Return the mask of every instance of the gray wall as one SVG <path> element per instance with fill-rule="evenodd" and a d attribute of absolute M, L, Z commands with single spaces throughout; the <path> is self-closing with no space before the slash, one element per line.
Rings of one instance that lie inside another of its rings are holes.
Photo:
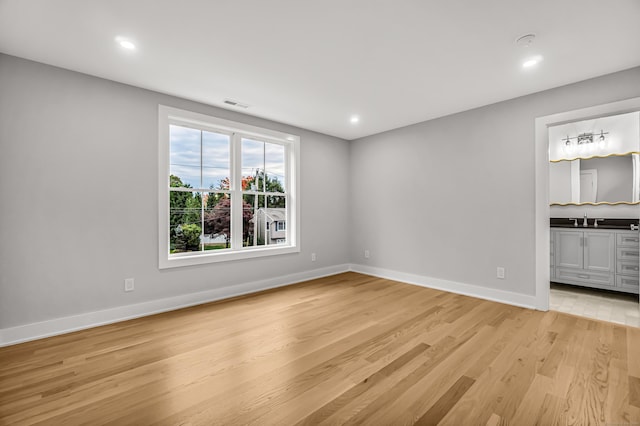
<path fill-rule="evenodd" d="M 348 143 L 339 139 L 141 89 L 0 54 L 0 329 L 88 312 L 187 294 L 350 262 L 532 295 L 534 291 L 534 119 L 539 116 L 640 96 L 640 72 L 638 68 L 391 131 Z M 301 254 L 297 254 L 160 271 L 157 266 L 157 104 L 163 104 L 301 135 Z M 136 278 L 136 291 L 123 293 L 123 278 Z M 496 266 L 506 266 L 507 280 L 496 280 Z M 318 262 L 310 262 L 310 252 L 318 253 Z M 363 249 L 371 250 L 371 259 L 363 258 Z"/>
<path fill-rule="evenodd" d="M 348 173 L 349 143 L 339 139 L 244 115 L 0 54 L 0 302 L 0 329 L 24 324 L 259 280 L 348 262 Z M 158 271 L 157 227 L 158 103 L 301 135 L 301 253 L 297 254 Z M 136 291 L 123 293 L 123 278 L 135 277 Z M 310 262 L 310 252 L 317 252 L 318 261 Z"/>
<path fill-rule="evenodd" d="M 629 70 L 503 102 L 364 138 L 351 143 L 350 181 L 351 191 L 351 258 L 354 263 L 529 295 L 535 295 L 534 268 L 534 160 L 535 118 L 561 112 L 640 96 L 640 67 Z M 506 280 L 497 280 L 496 266 L 506 267 Z M 363 255 L 364 249 L 369 249 L 371 257 L 366 260 Z"/>

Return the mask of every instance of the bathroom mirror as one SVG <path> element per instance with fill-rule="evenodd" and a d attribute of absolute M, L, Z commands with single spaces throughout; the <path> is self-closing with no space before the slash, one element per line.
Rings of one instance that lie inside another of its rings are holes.
<path fill-rule="evenodd" d="M 586 205 L 609 204 L 640 204 L 640 186 L 639 182 L 640 176 L 640 159 L 638 154 L 632 153 L 624 155 L 613 155 L 553 161 L 550 164 L 550 205 Z"/>

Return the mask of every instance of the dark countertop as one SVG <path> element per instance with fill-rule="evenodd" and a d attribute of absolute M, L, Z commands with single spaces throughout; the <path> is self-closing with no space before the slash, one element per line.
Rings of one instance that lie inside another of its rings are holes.
<path fill-rule="evenodd" d="M 578 228 L 585 229 L 612 229 L 631 230 L 631 224 L 635 225 L 639 225 L 639 219 L 615 219 L 607 218 L 603 221 L 599 221 L 597 228 L 594 225 L 594 218 L 587 218 L 588 226 L 583 228 L 583 217 L 577 217 L 578 221 Z M 567 218 L 550 218 L 550 227 L 555 228 L 576 228 L 574 225 L 574 220 L 570 220 Z"/>

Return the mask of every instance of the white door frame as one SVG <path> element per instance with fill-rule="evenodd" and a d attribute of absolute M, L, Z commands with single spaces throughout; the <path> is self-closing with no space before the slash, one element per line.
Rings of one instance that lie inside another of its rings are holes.
<path fill-rule="evenodd" d="M 549 197 L 549 154 L 548 127 L 569 122 L 591 119 L 599 117 L 632 112 L 640 110 L 640 97 L 625 100 L 597 106 L 540 117 L 535 120 L 535 222 L 534 226 L 535 246 L 535 266 L 536 308 L 546 312 L 549 308 L 550 270 L 550 233 L 549 220 L 550 216 Z"/>

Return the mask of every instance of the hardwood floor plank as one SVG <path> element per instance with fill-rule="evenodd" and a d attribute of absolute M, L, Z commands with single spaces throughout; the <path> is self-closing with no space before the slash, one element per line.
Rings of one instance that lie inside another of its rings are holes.
<path fill-rule="evenodd" d="M 486 423 L 492 414 L 497 414 L 504 418 L 508 419 L 512 417 L 534 378 L 537 358 L 536 353 L 529 347 L 528 342 L 541 342 L 548 346 L 545 328 L 538 330 L 539 322 L 533 317 L 528 316 L 517 335 L 511 336 L 500 352 L 476 379 L 478 384 L 463 396 L 459 402 L 443 420 L 443 424 L 461 424 L 470 418 L 476 419 L 479 423 Z"/>
<path fill-rule="evenodd" d="M 64 424 L 119 425 L 306 424 L 519 424 L 640 424 L 640 329 L 552 312 L 539 312 L 354 273 L 346 273 L 267 291 L 26 343 L 0 349 L 0 425 Z"/>
<path fill-rule="evenodd" d="M 635 407 L 640 408 L 640 378 L 632 376 L 628 376 L 629 390 L 629 404 Z"/>
<path fill-rule="evenodd" d="M 511 422 L 516 425 L 527 424 L 531 419 L 536 418 L 545 401 L 546 391 L 553 386 L 553 380 L 546 376 L 537 373 L 531 385 L 522 399 L 514 414 L 511 418 Z"/>
<path fill-rule="evenodd" d="M 303 425 L 313 425 L 318 424 L 343 407 L 351 401 L 357 398 L 397 371 L 418 355 L 424 353 L 425 350 L 429 348 L 429 345 L 421 343 L 395 360 L 385 366 L 348 390 L 313 412 L 298 424 Z"/>
<path fill-rule="evenodd" d="M 371 423 L 374 419 L 384 425 L 384 420 L 381 419 L 379 411 L 384 410 L 401 400 L 402 395 L 406 393 L 427 374 L 437 368 L 442 363 L 449 353 L 454 351 L 464 343 L 452 337 L 446 337 L 432 346 L 425 352 L 429 359 L 389 389 L 383 394 L 352 417 L 343 422 L 346 424 L 356 424 Z M 396 418 L 401 414 L 393 412 L 390 416 Z"/>
<path fill-rule="evenodd" d="M 565 402 L 563 399 L 553 395 L 546 394 L 542 405 L 537 416 L 532 417 L 531 420 L 535 419 L 535 423 L 530 423 L 533 424 L 542 426 L 553 425 L 561 425 L 574 424 L 572 423 L 567 423 L 563 416 L 563 409 Z M 580 424 L 590 424 L 588 423 L 577 423 Z"/>
<path fill-rule="evenodd" d="M 627 335 L 627 349 L 628 371 L 629 375 L 637 377 L 640 377 L 640 356 L 637 355 L 640 354 L 640 328 L 626 327 Z"/>
<path fill-rule="evenodd" d="M 489 338 L 495 330 L 492 327 L 476 323 L 476 327 L 470 328 L 468 333 L 458 338 L 450 336 L 443 338 L 442 342 L 447 342 L 452 346 L 447 351 L 449 355 L 444 359 L 437 359 L 438 351 L 425 363 L 389 389 L 382 397 L 365 407 L 348 421 L 351 423 L 361 423 L 366 419 L 373 419 L 381 424 L 412 424 L 436 402 L 460 377 L 461 373 L 458 367 L 466 361 L 472 362 L 478 355 L 477 347 Z"/>
<path fill-rule="evenodd" d="M 494 413 L 493 413 L 485 425 L 486 426 L 499 426 L 505 424 L 502 419 L 501 417 Z"/>
<path fill-rule="evenodd" d="M 416 425 L 437 425 L 442 419 L 475 382 L 475 380 L 466 376 L 462 376 L 453 386 L 448 389 L 424 415 L 417 420 Z"/>

